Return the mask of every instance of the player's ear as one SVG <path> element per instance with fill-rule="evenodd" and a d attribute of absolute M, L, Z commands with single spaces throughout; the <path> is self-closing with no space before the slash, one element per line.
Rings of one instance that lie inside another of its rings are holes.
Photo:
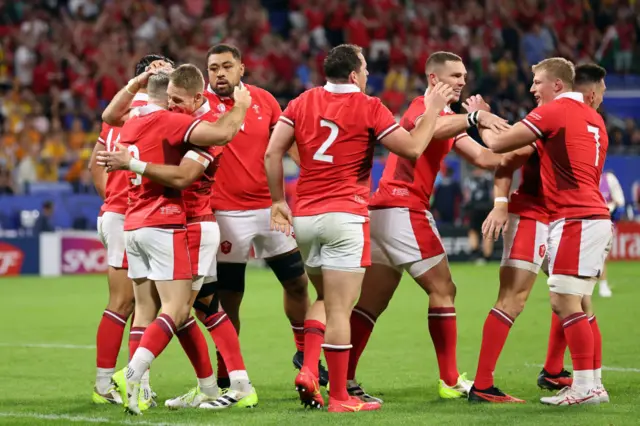
<path fill-rule="evenodd" d="M 240 77 L 243 77 L 245 72 L 245 65 L 242 63 L 241 62 L 239 67 L 240 71 Z"/>
<path fill-rule="evenodd" d="M 434 86 L 438 83 L 438 79 L 436 74 L 434 73 L 429 73 L 428 76 L 428 83 L 433 86 Z"/>

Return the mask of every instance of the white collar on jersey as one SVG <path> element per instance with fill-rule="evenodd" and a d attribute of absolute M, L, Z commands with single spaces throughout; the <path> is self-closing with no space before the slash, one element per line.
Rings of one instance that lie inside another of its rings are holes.
<path fill-rule="evenodd" d="M 133 102 L 139 101 L 144 102 L 148 102 L 148 98 L 149 98 L 147 93 L 136 93 L 132 101 Z"/>
<path fill-rule="evenodd" d="M 233 98 L 229 96 L 226 97 L 224 96 L 220 96 L 211 88 L 211 84 L 209 83 L 206 88 L 209 93 L 216 95 L 219 99 L 224 100 L 228 100 Z M 241 88 L 245 87 L 245 86 L 242 81 L 240 81 L 239 86 Z"/>
<path fill-rule="evenodd" d="M 208 100 L 204 97 L 204 102 L 202 106 L 192 113 L 193 118 L 200 118 L 211 110 Z"/>
<path fill-rule="evenodd" d="M 339 94 L 354 93 L 361 92 L 360 88 L 354 84 L 339 84 L 327 82 L 324 87 L 325 90 L 331 93 Z"/>
<path fill-rule="evenodd" d="M 580 102 L 584 103 L 584 97 L 582 93 L 576 92 L 566 92 L 557 96 L 555 99 L 567 98 Z"/>
<path fill-rule="evenodd" d="M 451 108 L 450 109 L 450 105 L 446 105 L 443 110 L 443 112 L 447 113 L 451 113 L 453 112 Z M 427 95 L 429 91 L 429 88 L 428 87 L 425 91 L 424 96 L 428 96 Z"/>
<path fill-rule="evenodd" d="M 137 108 L 132 111 L 138 111 L 133 115 L 144 116 L 145 116 L 153 113 L 158 111 L 165 110 L 165 109 L 157 105 L 153 104 L 149 103 L 151 104 L 144 105 Z"/>

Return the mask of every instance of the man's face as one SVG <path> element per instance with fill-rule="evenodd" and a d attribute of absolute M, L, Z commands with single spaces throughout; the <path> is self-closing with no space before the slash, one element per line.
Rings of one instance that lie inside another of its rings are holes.
<path fill-rule="evenodd" d="M 554 100 L 558 92 L 562 90 L 563 86 L 560 80 L 551 76 L 547 71 L 542 70 L 535 73 L 530 91 L 534 95 L 537 105 L 540 106 L 550 102 Z"/>
<path fill-rule="evenodd" d="M 168 102 L 168 109 L 172 111 L 191 115 L 197 110 L 201 102 L 203 95 L 202 93 L 196 93 L 195 96 L 189 94 L 187 90 L 177 86 L 170 82 L 167 88 Z"/>
<path fill-rule="evenodd" d="M 207 63 L 209 83 L 212 90 L 219 96 L 227 97 L 232 95 L 235 87 L 239 85 L 241 79 L 244 74 L 244 65 L 238 60 L 234 58 L 231 52 L 210 55 Z"/>
<path fill-rule="evenodd" d="M 366 60 L 362 54 L 363 53 L 358 53 L 358 57 L 361 61 L 362 65 L 359 71 L 355 71 L 351 73 L 350 79 L 352 83 L 358 86 L 363 93 L 366 92 L 367 79 L 369 74 L 367 68 L 367 64 Z"/>
<path fill-rule="evenodd" d="M 459 61 L 446 61 L 444 64 L 436 67 L 433 73 L 430 73 L 428 77 L 432 86 L 435 86 L 438 82 L 442 82 L 452 87 L 454 91 L 454 97 L 451 102 L 458 102 L 460 99 L 461 93 L 466 84 L 467 72 L 466 68 L 463 62 Z"/>

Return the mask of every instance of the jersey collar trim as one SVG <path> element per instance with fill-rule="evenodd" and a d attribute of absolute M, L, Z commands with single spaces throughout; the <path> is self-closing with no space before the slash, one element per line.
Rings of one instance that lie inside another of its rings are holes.
<path fill-rule="evenodd" d="M 354 93 L 361 92 L 360 88 L 354 84 L 338 84 L 327 82 L 324 87 L 325 90 L 331 93 L 339 94 Z"/>
<path fill-rule="evenodd" d="M 584 103 L 584 97 L 582 93 L 576 92 L 566 92 L 557 96 L 555 99 L 567 98 L 580 102 Z"/>
<path fill-rule="evenodd" d="M 443 110 L 443 112 L 448 113 L 453 113 L 453 111 L 450 107 L 450 105 L 446 105 Z M 427 88 L 424 94 L 424 96 L 427 96 L 429 89 Z"/>
<path fill-rule="evenodd" d="M 204 101 L 205 101 L 202 106 L 195 111 L 192 115 L 195 118 L 200 118 L 211 110 L 208 100 L 205 97 Z"/>
<path fill-rule="evenodd" d="M 142 106 L 137 109 L 138 111 L 137 115 L 140 116 L 145 116 L 153 113 L 159 111 L 164 110 L 164 108 L 154 104 L 149 104 Z"/>
<path fill-rule="evenodd" d="M 206 91 L 216 96 L 221 100 L 232 100 L 232 97 L 226 97 L 220 96 L 211 88 L 211 84 L 209 83 L 207 86 Z M 245 87 L 245 86 L 242 81 L 240 81 L 239 86 L 241 88 Z"/>

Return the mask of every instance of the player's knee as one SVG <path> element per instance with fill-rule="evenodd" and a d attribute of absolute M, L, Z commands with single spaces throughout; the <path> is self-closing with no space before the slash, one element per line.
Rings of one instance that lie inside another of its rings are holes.
<path fill-rule="evenodd" d="M 303 260 L 300 252 L 297 250 L 292 252 L 272 259 L 268 259 L 266 262 L 281 283 L 288 292 L 288 287 L 298 287 L 299 291 L 304 290 L 305 292 L 308 281 L 305 273 Z"/>
<path fill-rule="evenodd" d="M 287 297 L 299 301 L 306 301 L 308 298 L 308 283 L 305 274 L 301 276 L 293 279 L 282 283 L 283 288 L 285 291 Z"/>
<path fill-rule="evenodd" d="M 129 298 L 120 296 L 112 295 L 109 299 L 107 309 L 118 314 L 123 317 L 127 318 L 133 313 L 134 309 L 134 301 L 133 297 Z"/>
<path fill-rule="evenodd" d="M 246 263 L 217 263 L 217 289 L 229 292 L 244 293 L 245 289 L 245 281 Z"/>
<path fill-rule="evenodd" d="M 523 311 L 525 306 L 526 298 L 522 297 L 519 297 L 519 295 L 515 295 L 512 297 L 502 298 L 498 300 L 495 306 L 498 309 L 506 313 L 513 318 L 518 317 Z"/>
<path fill-rule="evenodd" d="M 443 303 L 454 303 L 457 292 L 457 287 L 450 276 L 445 279 L 433 282 L 428 285 L 424 287 L 427 293 L 432 301 L 439 301 Z"/>

